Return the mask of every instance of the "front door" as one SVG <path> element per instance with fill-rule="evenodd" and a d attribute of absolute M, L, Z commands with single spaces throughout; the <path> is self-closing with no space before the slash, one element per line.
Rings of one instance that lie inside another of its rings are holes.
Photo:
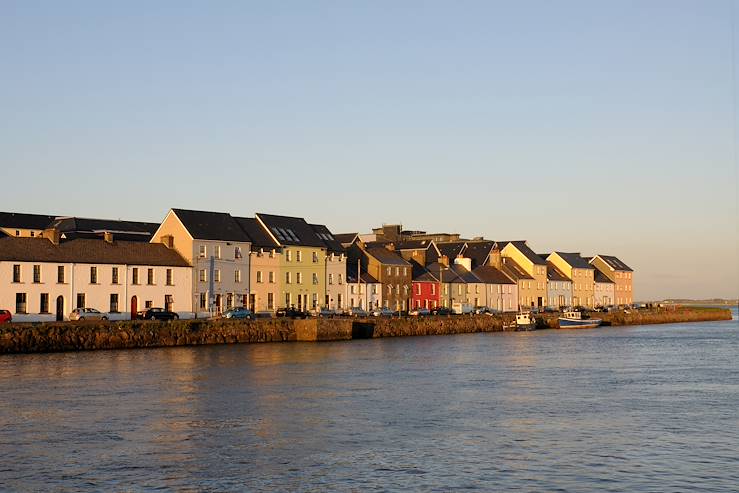
<path fill-rule="evenodd" d="M 131 299 L 131 320 L 135 320 L 137 316 L 137 298 L 138 297 L 134 296 Z"/>
<path fill-rule="evenodd" d="M 56 321 L 63 321 L 64 319 L 64 300 L 63 296 L 58 296 L 56 300 Z"/>
<path fill-rule="evenodd" d="M 543 303 L 543 299 L 542 297 L 538 297 L 537 300 L 537 305 L 540 309 L 542 307 Z"/>
<path fill-rule="evenodd" d="M 256 311 L 256 294 L 250 294 L 249 297 L 249 308 L 252 312 Z"/>

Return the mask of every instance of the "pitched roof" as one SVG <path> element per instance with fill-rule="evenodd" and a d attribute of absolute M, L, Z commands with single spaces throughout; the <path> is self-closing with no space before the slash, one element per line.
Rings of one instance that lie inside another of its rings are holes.
<path fill-rule="evenodd" d="M 238 217 L 234 217 L 235 221 L 251 240 L 252 244 L 251 245 L 252 249 L 257 249 L 261 248 L 270 250 L 279 247 L 278 243 L 270 236 L 259 222 L 254 218 Z"/>
<path fill-rule="evenodd" d="M 48 226 L 66 234 L 66 238 L 77 237 L 87 237 L 92 238 L 96 236 L 100 236 L 104 233 L 108 232 L 116 234 L 121 239 L 125 238 L 132 241 L 150 241 L 155 232 L 159 228 L 159 224 L 155 223 L 131 221 L 73 217 L 58 217 Z M 72 233 L 77 233 L 80 235 L 69 235 Z"/>
<path fill-rule="evenodd" d="M 42 237 L 21 238 L 17 237 L 0 238 L 0 260 L 38 262 L 109 264 L 117 264 L 186 267 L 191 265 L 175 250 L 167 248 L 163 243 L 153 243 L 118 241 L 108 242 L 97 239 L 79 239 L 64 241 L 57 245 Z"/>
<path fill-rule="evenodd" d="M 252 241 L 249 237 L 229 213 L 198 211 L 182 209 L 171 209 L 194 239 L 247 242 Z"/>
<path fill-rule="evenodd" d="M 336 240 L 343 245 L 352 244 L 357 237 L 359 233 L 341 233 L 333 235 Z"/>
<path fill-rule="evenodd" d="M 6 228 L 33 229 L 42 230 L 48 228 L 51 223 L 55 220 L 56 216 L 9 212 L 0 212 L 0 227 Z"/>
<path fill-rule="evenodd" d="M 438 278 L 437 278 L 426 268 L 417 262 L 411 260 L 412 268 L 412 281 L 419 282 L 438 282 Z"/>
<path fill-rule="evenodd" d="M 533 278 L 519 265 L 511 258 L 502 257 L 502 263 L 501 270 L 509 277 L 515 281 L 523 279 L 528 280 Z"/>
<path fill-rule="evenodd" d="M 361 270 L 360 275 L 360 282 L 363 283 L 371 284 L 380 282 L 364 270 Z M 352 272 L 352 269 L 348 268 L 346 276 L 346 283 L 356 283 L 356 271 Z"/>
<path fill-rule="evenodd" d="M 327 249 L 327 251 L 339 254 L 345 252 L 345 250 L 341 243 L 337 241 L 335 237 L 328 228 L 324 225 L 314 224 L 310 225 L 314 232 L 323 242 Z"/>
<path fill-rule="evenodd" d="M 497 242 L 501 250 L 510 243 L 516 248 L 529 260 L 536 265 L 546 265 L 546 261 L 535 253 L 527 244 L 525 240 L 518 240 L 514 241 L 509 241 Z"/>
<path fill-rule="evenodd" d="M 580 253 L 572 252 L 554 252 L 560 257 L 569 265 L 573 268 L 583 269 L 587 269 L 591 270 L 595 268 L 587 262 L 588 261 L 581 256 Z"/>
<path fill-rule="evenodd" d="M 607 283 L 614 284 L 614 281 L 610 280 L 607 276 L 598 269 L 595 269 L 594 280 L 594 282 L 599 283 Z"/>
<path fill-rule="evenodd" d="M 398 254 L 383 247 L 379 246 L 366 248 L 365 251 L 381 263 L 389 265 L 397 265 L 410 266 L 410 264 Z"/>
<path fill-rule="evenodd" d="M 471 259 L 473 268 L 485 265 L 489 255 L 495 245 L 494 241 L 484 240 L 486 241 L 473 241 L 467 242 L 467 248 L 464 252 L 464 256 Z"/>
<path fill-rule="evenodd" d="M 265 225 L 274 238 L 283 246 L 293 246 L 326 247 L 324 241 L 318 236 L 310 225 L 303 218 L 286 216 L 257 213 L 256 218 Z"/>
<path fill-rule="evenodd" d="M 443 255 L 452 260 L 458 257 L 465 250 L 467 243 L 463 241 L 458 241 L 456 242 L 449 242 L 437 243 L 436 245 L 441 255 Z"/>
<path fill-rule="evenodd" d="M 460 283 L 464 282 L 457 274 L 456 272 L 449 267 L 443 266 L 438 262 L 435 262 L 425 267 L 434 277 L 435 277 L 444 283 Z"/>
<path fill-rule="evenodd" d="M 598 255 L 605 263 L 615 270 L 633 272 L 633 270 L 619 259 L 614 256 L 602 255 Z"/>
<path fill-rule="evenodd" d="M 407 240 L 400 242 L 396 243 L 396 250 L 425 250 L 431 247 L 435 243 L 431 240 L 422 239 L 424 240 Z"/>
<path fill-rule="evenodd" d="M 502 272 L 494 267 L 489 265 L 481 265 L 473 270 L 474 274 L 485 283 L 490 284 L 514 284 L 516 283 Z"/>
<path fill-rule="evenodd" d="M 469 283 L 478 283 L 482 282 L 473 272 L 466 269 L 463 265 L 458 264 L 450 265 L 450 269 L 459 277 L 462 282 Z"/>
<path fill-rule="evenodd" d="M 551 262 L 547 262 L 547 279 L 551 281 L 572 281 Z"/>

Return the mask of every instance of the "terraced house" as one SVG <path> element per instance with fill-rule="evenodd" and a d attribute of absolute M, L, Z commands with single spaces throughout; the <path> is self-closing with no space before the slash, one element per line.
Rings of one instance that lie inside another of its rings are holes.
<path fill-rule="evenodd" d="M 597 255 L 590 259 L 589 263 L 595 267 L 607 277 L 614 282 L 614 304 L 619 305 L 624 305 L 633 303 L 633 270 L 618 258 L 614 256 L 604 255 Z"/>
<path fill-rule="evenodd" d="M 553 264 L 571 280 L 572 284 L 572 304 L 576 306 L 595 307 L 594 292 L 594 267 L 578 253 L 558 252 L 552 252 L 547 259 Z"/>
<path fill-rule="evenodd" d="M 303 218 L 257 213 L 255 218 L 282 250 L 279 269 L 282 279 L 281 290 L 279 296 L 278 307 L 293 308 L 303 311 L 320 309 L 327 293 L 326 288 L 326 255 L 328 249 L 324 240 L 319 237 L 308 223 Z"/>
<path fill-rule="evenodd" d="M 251 244 L 251 239 L 229 213 L 200 211 L 181 209 L 171 209 L 153 236 L 151 241 L 162 243 L 178 251 L 193 267 L 192 283 L 193 309 L 200 317 L 222 312 L 236 306 L 248 306 L 249 301 L 250 269 L 249 265 Z"/>
<path fill-rule="evenodd" d="M 362 268 L 373 278 L 381 284 L 383 292 L 382 297 L 383 306 L 394 311 L 406 311 L 411 307 L 412 269 L 411 264 L 394 251 L 392 245 L 389 245 L 389 249 L 382 245 L 374 242 L 365 244 L 358 238 L 349 248 L 348 252 L 349 258 L 349 265 L 353 265 L 358 259 Z"/>
<path fill-rule="evenodd" d="M 311 224 L 311 227 L 315 233 L 324 244 L 326 248 L 325 257 L 325 270 L 324 274 L 325 282 L 325 291 L 323 300 L 321 306 L 334 310 L 343 310 L 347 308 L 346 303 L 346 287 L 347 261 L 344 249 L 339 241 L 338 242 L 329 229 L 324 225 Z"/>
<path fill-rule="evenodd" d="M 249 253 L 249 287 L 248 308 L 256 312 L 276 311 L 279 301 L 279 297 L 282 292 L 282 278 L 280 269 L 282 254 L 282 248 L 266 231 L 255 218 L 237 217 L 234 218 L 241 228 L 251 239 L 251 247 Z"/>
<path fill-rule="evenodd" d="M 523 269 L 531 279 L 525 281 L 526 286 L 522 289 L 521 283 L 519 281 L 519 304 L 523 307 L 533 307 L 542 308 L 547 306 L 547 265 L 546 261 L 537 255 L 528 245 L 526 241 L 506 241 L 504 242 L 497 242 L 498 247 L 503 257 L 512 259 L 519 268 Z"/>

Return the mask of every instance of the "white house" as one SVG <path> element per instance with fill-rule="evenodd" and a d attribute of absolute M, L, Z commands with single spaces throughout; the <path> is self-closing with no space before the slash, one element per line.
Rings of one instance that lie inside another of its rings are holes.
<path fill-rule="evenodd" d="M 360 269 L 360 279 L 357 283 L 357 266 L 352 267 L 348 266 L 346 272 L 346 288 L 347 309 L 356 307 L 368 310 L 376 309 L 383 306 L 382 293 L 383 295 L 382 284 L 364 270 Z"/>
<path fill-rule="evenodd" d="M 183 318 L 192 316 L 191 285 L 191 265 L 174 250 L 162 244 L 122 241 L 118 241 L 110 234 L 106 234 L 105 239 L 79 239 L 60 241 L 59 231 L 47 230 L 39 237 L 9 237 L 0 239 L 0 308 L 11 310 L 14 322 L 67 320 L 73 308 L 96 308 L 112 320 L 130 319 L 132 314 L 149 307 L 162 307 L 176 312 Z"/>

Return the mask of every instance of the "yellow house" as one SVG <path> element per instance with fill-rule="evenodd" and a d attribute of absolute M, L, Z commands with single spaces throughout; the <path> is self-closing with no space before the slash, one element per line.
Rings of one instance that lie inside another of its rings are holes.
<path fill-rule="evenodd" d="M 282 279 L 280 270 L 282 254 L 282 250 L 280 246 L 267 232 L 255 218 L 235 217 L 236 221 L 251 239 L 251 250 L 249 254 L 249 289 L 248 308 L 255 312 L 273 312 L 281 305 L 279 296 L 282 292 Z"/>
<path fill-rule="evenodd" d="M 594 298 L 595 294 L 594 267 L 578 253 L 554 252 L 547 257 L 547 260 L 551 262 L 571 280 L 572 284 L 572 304 L 576 306 L 595 307 L 595 302 Z"/>
<path fill-rule="evenodd" d="M 327 248 L 325 243 L 305 220 L 301 218 L 258 213 L 255 218 L 275 243 L 281 248 L 282 252 L 279 259 L 279 270 L 281 278 L 280 291 L 277 298 L 277 307 L 294 308 L 301 310 L 317 310 L 322 306 L 326 295 L 326 262 Z"/>
<path fill-rule="evenodd" d="M 627 265 L 615 256 L 601 255 L 597 255 L 590 260 L 590 263 L 611 280 L 615 283 L 614 299 L 614 303 L 618 305 L 625 305 L 633 303 L 633 270 Z"/>
<path fill-rule="evenodd" d="M 533 308 L 534 307 L 542 308 L 547 306 L 547 264 L 545 260 L 538 255 L 527 245 L 526 241 L 510 241 L 506 242 L 496 242 L 501 254 L 503 258 L 511 258 L 531 279 L 526 281 L 526 285 L 524 288 L 519 281 L 519 304 L 523 307 Z"/>

